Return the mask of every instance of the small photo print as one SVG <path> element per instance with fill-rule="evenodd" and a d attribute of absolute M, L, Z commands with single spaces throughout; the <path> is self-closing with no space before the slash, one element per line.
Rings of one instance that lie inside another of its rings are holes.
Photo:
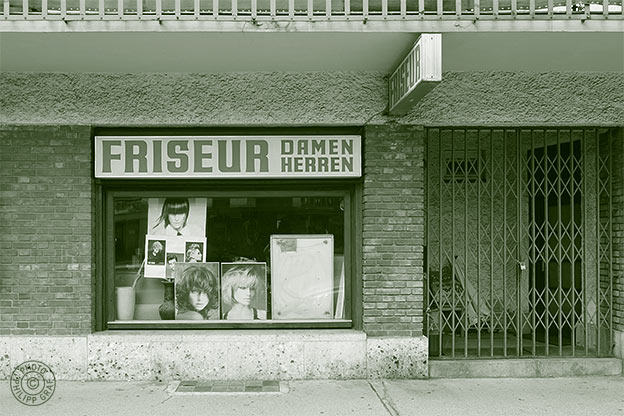
<path fill-rule="evenodd" d="M 167 244 L 166 239 L 156 236 L 151 236 L 146 236 L 145 251 L 145 260 L 146 258 L 144 276 L 147 278 L 164 278 L 166 273 L 165 269 Z"/>
<path fill-rule="evenodd" d="M 184 253 L 172 253 L 168 252 L 166 255 L 166 278 L 169 280 L 175 280 L 175 274 L 176 264 L 184 262 Z"/>
<path fill-rule="evenodd" d="M 267 316 L 266 312 L 267 308 L 267 272 L 266 263 L 254 262 L 238 262 L 234 263 L 221 263 L 221 305 L 222 319 L 231 320 L 266 320 Z"/>
<path fill-rule="evenodd" d="M 147 239 L 147 251 L 146 256 L 148 265 L 165 265 L 166 240 L 162 239 L 155 239 L 157 240 Z"/>
<path fill-rule="evenodd" d="M 219 298 L 219 262 L 199 263 L 190 263 L 182 262 L 175 265 L 175 290 L 176 320 L 218 320 L 220 315 L 219 310 L 220 299 Z"/>
<path fill-rule="evenodd" d="M 188 263 L 199 263 L 204 262 L 205 256 L 205 241 L 185 241 L 185 256 L 184 261 Z"/>

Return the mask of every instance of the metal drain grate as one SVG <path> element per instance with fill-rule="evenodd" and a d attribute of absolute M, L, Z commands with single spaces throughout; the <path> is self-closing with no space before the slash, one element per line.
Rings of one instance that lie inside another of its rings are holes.
<path fill-rule="evenodd" d="M 254 381 L 181 381 L 175 390 L 175 393 L 263 393 L 277 393 L 284 392 L 284 387 L 280 385 L 280 381 L 266 380 L 256 380 Z"/>

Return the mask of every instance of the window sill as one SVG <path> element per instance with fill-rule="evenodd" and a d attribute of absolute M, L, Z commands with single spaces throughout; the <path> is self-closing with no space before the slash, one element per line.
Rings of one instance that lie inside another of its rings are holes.
<path fill-rule="evenodd" d="M 247 321 L 218 320 L 208 321 L 174 321 L 134 320 L 132 321 L 112 321 L 108 322 L 107 326 L 109 330 L 131 330 L 138 329 L 151 330 L 155 329 L 178 330 L 207 329 L 217 330 L 238 329 L 252 329 L 256 330 L 279 329 L 352 329 L 352 320 L 279 320 Z"/>

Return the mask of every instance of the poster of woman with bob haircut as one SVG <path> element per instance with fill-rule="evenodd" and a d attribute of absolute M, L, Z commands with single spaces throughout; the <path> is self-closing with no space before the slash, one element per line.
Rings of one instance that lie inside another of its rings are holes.
<path fill-rule="evenodd" d="M 159 240 L 166 249 L 162 254 L 164 260 L 146 264 L 144 276 L 152 278 L 168 278 L 164 258 L 170 259 L 171 255 L 175 255 L 175 261 L 203 262 L 205 258 L 206 239 L 205 235 L 207 198 L 168 197 L 164 198 L 148 198 L 148 240 Z M 189 241 L 195 244 L 189 252 Z M 151 254 L 146 246 L 146 259 Z"/>
<path fill-rule="evenodd" d="M 169 197 L 165 198 L 149 198 L 148 209 L 148 234 L 154 235 L 177 236 L 205 236 L 206 211 L 207 199 L 203 198 Z"/>

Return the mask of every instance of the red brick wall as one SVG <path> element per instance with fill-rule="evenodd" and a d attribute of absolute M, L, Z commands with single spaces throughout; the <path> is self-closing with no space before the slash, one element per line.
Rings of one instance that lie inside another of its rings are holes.
<path fill-rule="evenodd" d="M 86 127 L 12 126 L 0 126 L 0 334 L 48 334 L 62 335 L 89 333 L 92 327 L 93 249 L 93 200 L 90 129 Z"/>
<path fill-rule="evenodd" d="M 364 143 L 363 231 L 363 327 L 369 336 L 422 336 L 423 326 L 423 268 L 425 179 L 423 162 L 425 133 L 423 128 L 399 126 L 374 126 L 366 128 Z"/>

